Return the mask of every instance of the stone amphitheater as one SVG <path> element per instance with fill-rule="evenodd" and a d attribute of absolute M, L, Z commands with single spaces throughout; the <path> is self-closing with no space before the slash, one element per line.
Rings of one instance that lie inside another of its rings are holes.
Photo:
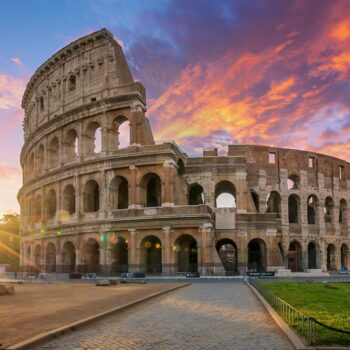
<path fill-rule="evenodd" d="M 21 211 L 21 247 L 20 258 L 22 271 L 67 273 L 74 272 L 119 274 L 123 272 L 139 272 L 168 275 L 195 272 L 205 275 L 241 275 L 250 272 L 276 271 L 287 274 L 295 272 L 323 272 L 349 269 L 349 235 L 350 167 L 347 161 L 309 151 L 251 145 L 228 145 L 227 155 L 219 155 L 217 149 L 203 150 L 202 156 L 190 157 L 174 142 L 155 142 L 146 114 L 146 93 L 143 84 L 134 81 L 121 47 L 105 28 L 73 42 L 59 51 L 38 68 L 26 87 L 22 103 L 25 112 L 24 127 L 25 142 L 20 157 L 23 173 L 23 185 L 18 194 Z"/>

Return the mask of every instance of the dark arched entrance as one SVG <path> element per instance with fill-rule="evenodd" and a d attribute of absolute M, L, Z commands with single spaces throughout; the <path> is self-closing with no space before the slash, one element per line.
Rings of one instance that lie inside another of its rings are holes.
<path fill-rule="evenodd" d="M 192 236 L 188 235 L 183 235 L 178 237 L 175 243 L 175 249 L 177 261 L 177 272 L 198 272 L 198 253 L 197 242 Z"/>
<path fill-rule="evenodd" d="M 348 269 L 348 248 L 346 244 L 342 244 L 341 247 L 341 270 L 343 271 L 347 271 Z"/>
<path fill-rule="evenodd" d="M 46 251 L 46 272 L 50 273 L 55 272 L 56 272 L 56 249 L 53 243 L 49 243 L 47 246 Z"/>
<path fill-rule="evenodd" d="M 302 269 L 302 252 L 301 245 L 298 241 L 294 241 L 290 243 L 288 253 L 288 268 L 293 272 L 301 271 Z"/>
<path fill-rule="evenodd" d="M 265 242 L 261 239 L 256 238 L 256 239 L 251 240 L 248 245 L 248 270 L 251 271 L 258 272 L 262 272 L 266 270 L 266 246 Z"/>
<path fill-rule="evenodd" d="M 311 269 L 316 269 L 317 267 L 317 256 L 316 247 L 314 242 L 310 242 L 308 245 L 308 268 Z"/>
<path fill-rule="evenodd" d="M 141 246 L 143 255 L 142 260 L 144 264 L 144 268 L 146 273 L 151 273 L 158 274 L 162 272 L 162 246 L 161 242 L 159 238 L 155 236 L 148 236 L 143 239 Z"/>
<path fill-rule="evenodd" d="M 327 247 L 327 271 L 334 271 L 336 270 L 335 253 L 335 248 L 334 244 L 329 244 Z"/>
<path fill-rule="evenodd" d="M 237 274 L 237 249 L 236 245 L 232 240 L 228 239 L 220 239 L 216 244 L 216 249 L 218 253 L 223 266 L 227 275 Z"/>
<path fill-rule="evenodd" d="M 112 246 L 113 260 L 111 268 L 111 272 L 114 273 L 123 273 L 128 272 L 128 242 L 122 237 L 120 237 L 112 236 L 110 241 Z"/>
<path fill-rule="evenodd" d="M 75 271 L 76 257 L 75 248 L 72 242 L 68 241 L 64 243 L 62 253 L 62 272 L 66 273 L 70 273 Z"/>
<path fill-rule="evenodd" d="M 83 251 L 85 267 L 84 268 L 84 272 L 97 273 L 98 273 L 100 269 L 99 256 L 99 248 L 100 250 L 99 244 L 95 239 L 91 238 L 85 243 Z"/>

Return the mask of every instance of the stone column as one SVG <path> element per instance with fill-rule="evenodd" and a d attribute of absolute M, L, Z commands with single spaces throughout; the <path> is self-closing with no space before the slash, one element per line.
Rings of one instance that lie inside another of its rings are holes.
<path fill-rule="evenodd" d="M 162 228 L 164 235 L 164 241 L 162 249 L 162 273 L 165 274 L 171 274 L 173 273 L 172 269 L 171 258 L 171 254 L 172 248 L 170 244 L 170 237 L 171 227 L 169 226 L 164 226 L 166 227 L 162 227 Z"/>
<path fill-rule="evenodd" d="M 208 223 L 200 227 L 199 230 L 201 234 L 201 245 L 200 243 L 201 249 L 201 266 L 199 266 L 199 270 L 200 270 L 202 275 L 207 275 L 209 272 L 209 270 L 212 266 L 212 261 L 210 251 L 211 248 L 212 250 L 212 224 Z"/>
<path fill-rule="evenodd" d="M 128 257 L 129 271 L 132 272 L 137 272 L 139 269 L 139 261 L 138 263 L 137 259 L 136 248 L 137 250 L 136 243 L 136 230 L 134 229 L 128 229 L 128 230 L 130 234 L 130 240 L 128 246 Z"/>
<path fill-rule="evenodd" d="M 128 184 L 129 194 L 129 200 L 128 207 L 131 208 L 135 208 L 138 206 L 137 197 L 137 193 L 136 193 L 138 189 L 137 182 L 137 170 L 135 166 L 134 165 L 130 165 L 129 167 L 130 179 L 130 183 Z"/>

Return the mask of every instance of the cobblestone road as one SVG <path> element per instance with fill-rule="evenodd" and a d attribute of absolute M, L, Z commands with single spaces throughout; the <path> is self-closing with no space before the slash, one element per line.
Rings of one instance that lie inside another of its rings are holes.
<path fill-rule="evenodd" d="M 235 282 L 230 283 L 218 282 L 216 283 L 196 283 L 147 302 L 114 316 L 110 316 L 79 330 L 67 334 L 42 345 L 35 349 L 60 349 L 64 350 L 77 349 L 114 349 L 124 350 L 143 349 L 189 349 L 193 350 L 202 349 L 247 349 L 293 349 L 250 290 L 243 283 Z"/>

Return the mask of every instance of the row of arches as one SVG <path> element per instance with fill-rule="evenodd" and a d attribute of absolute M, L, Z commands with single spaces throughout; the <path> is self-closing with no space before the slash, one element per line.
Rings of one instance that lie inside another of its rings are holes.
<path fill-rule="evenodd" d="M 79 135 L 76 128 L 72 128 L 68 130 L 60 141 L 58 136 L 52 136 L 49 140 L 47 146 L 47 151 L 46 153 L 44 143 L 40 143 L 35 150 L 31 151 L 25 163 L 25 167 L 26 173 L 30 176 L 40 173 L 44 169 L 45 161 L 47 166 L 55 166 L 59 164 L 59 162 L 67 162 L 75 159 L 79 156 L 88 155 L 102 152 L 102 131 L 100 123 L 95 121 L 88 124 L 82 135 Z M 113 148 L 116 149 L 125 148 L 130 146 L 130 129 L 129 120 L 124 116 L 117 116 L 112 123 L 112 132 L 114 136 Z M 84 150 L 80 149 L 79 137 L 84 137 Z"/>
<path fill-rule="evenodd" d="M 288 198 L 288 219 L 289 223 L 295 223 L 297 224 L 301 222 L 301 204 L 300 197 L 295 194 L 291 194 Z M 318 198 L 314 195 L 310 195 L 307 200 L 307 224 L 317 224 L 319 221 L 319 213 L 318 208 L 320 204 Z M 281 217 L 281 197 L 279 193 L 273 190 L 268 196 L 267 201 L 267 212 L 276 213 Z M 325 200 L 323 208 L 324 216 L 324 221 L 327 223 L 335 223 L 335 204 L 333 198 L 328 196 Z M 347 223 L 347 202 L 344 198 L 339 201 L 339 212 L 338 223 Z"/>

